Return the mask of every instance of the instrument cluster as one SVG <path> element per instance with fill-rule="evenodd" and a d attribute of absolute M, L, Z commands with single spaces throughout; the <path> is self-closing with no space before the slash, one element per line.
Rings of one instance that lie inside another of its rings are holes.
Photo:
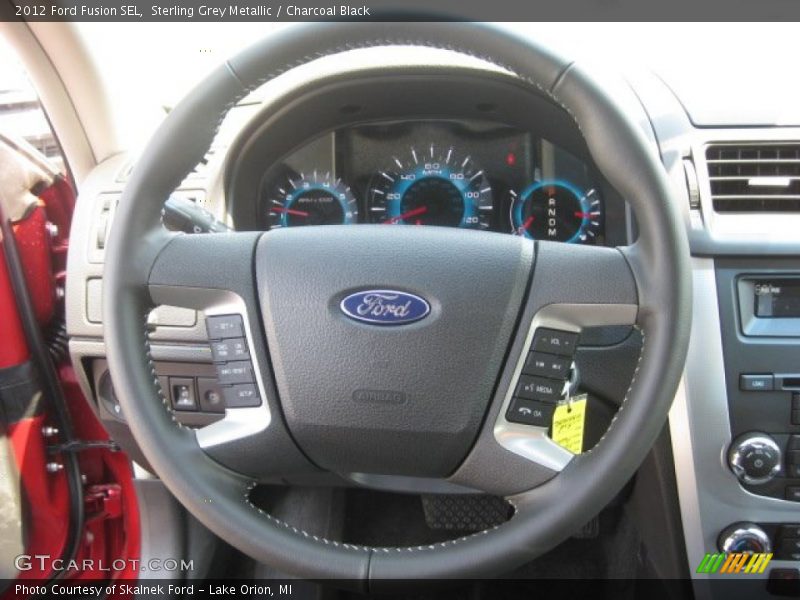
<path fill-rule="evenodd" d="M 261 229 L 333 224 L 346 225 L 369 223 L 396 226 L 440 226 L 503 232 L 539 240 L 604 245 L 606 241 L 604 200 L 594 168 L 553 143 L 506 125 L 491 122 L 442 120 L 382 122 L 347 127 L 321 135 L 266 170 L 259 189 Z"/>

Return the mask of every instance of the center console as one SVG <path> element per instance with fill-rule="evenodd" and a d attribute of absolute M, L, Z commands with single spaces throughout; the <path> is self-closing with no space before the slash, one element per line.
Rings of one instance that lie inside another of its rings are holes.
<path fill-rule="evenodd" d="M 800 131 L 796 128 L 699 129 L 686 118 L 675 117 L 683 111 L 656 86 L 641 95 L 649 110 L 670 116 L 652 119 L 666 164 L 683 199 L 693 262 L 693 324 L 685 374 L 669 418 L 688 566 L 697 599 L 773 598 L 800 593 L 800 240 L 796 233 L 800 220 L 793 198 L 796 192 L 793 171 L 800 160 Z M 748 568 L 744 561 L 732 572 L 723 566 L 731 553 L 756 553 L 764 558 L 757 567 Z"/>
<path fill-rule="evenodd" d="M 728 464 L 745 489 L 752 494 L 800 503 L 800 293 L 800 260 L 788 258 L 759 259 L 724 258 L 717 260 L 716 269 L 725 371 L 730 423 L 733 439 L 728 454 Z M 800 551 L 786 557 L 800 561 Z"/>
<path fill-rule="evenodd" d="M 691 120 L 686 107 L 664 82 L 641 76 L 634 84 L 649 114 L 661 155 L 683 207 L 693 263 L 693 324 L 685 371 L 669 419 L 688 570 L 698 600 L 800 596 L 800 357 L 800 193 L 800 127 L 704 124 Z M 741 563 L 739 571 L 722 568 L 730 554 L 753 552 L 764 557 L 756 569 Z"/>

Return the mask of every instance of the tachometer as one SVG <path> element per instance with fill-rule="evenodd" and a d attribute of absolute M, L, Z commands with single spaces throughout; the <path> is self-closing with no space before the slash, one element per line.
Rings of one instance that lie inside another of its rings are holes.
<path fill-rule="evenodd" d="M 570 243 L 591 243 L 601 229 L 602 217 L 602 208 L 600 198 L 594 189 L 584 192 L 571 183 L 563 180 L 545 180 L 535 182 L 519 193 L 511 191 L 510 219 L 513 232 L 533 239 L 565 242 Z"/>
<path fill-rule="evenodd" d="M 287 177 L 283 183 L 278 184 L 268 201 L 268 216 L 270 228 L 333 224 L 350 224 L 356 222 L 358 213 L 357 202 L 350 189 L 340 179 L 332 180 L 329 173 L 320 177 L 315 170 L 309 178 L 302 174 L 295 177 Z"/>
<path fill-rule="evenodd" d="M 473 162 L 470 156 L 458 155 L 451 146 L 439 151 L 433 143 L 424 148 L 411 147 L 408 155 L 401 158 L 393 157 L 390 165 L 373 176 L 369 192 L 370 221 L 377 223 L 394 224 L 430 225 L 485 229 L 489 229 L 493 204 L 491 187 L 482 169 Z"/>

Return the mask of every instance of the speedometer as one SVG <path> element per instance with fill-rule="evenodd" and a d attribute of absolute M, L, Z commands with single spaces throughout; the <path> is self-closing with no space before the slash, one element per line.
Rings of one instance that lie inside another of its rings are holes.
<path fill-rule="evenodd" d="M 373 176 L 369 191 L 369 206 L 370 220 L 375 223 L 392 224 L 432 225 L 484 229 L 490 228 L 493 204 L 491 187 L 482 169 L 476 165 L 470 156 L 459 155 L 453 147 L 445 147 L 441 151 L 432 143 L 424 147 L 410 147 L 407 155 L 391 157 L 393 162 Z"/>

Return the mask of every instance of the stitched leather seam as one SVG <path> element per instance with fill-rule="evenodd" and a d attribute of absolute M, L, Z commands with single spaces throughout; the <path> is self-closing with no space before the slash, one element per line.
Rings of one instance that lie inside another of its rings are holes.
<path fill-rule="evenodd" d="M 628 400 L 637 378 L 645 348 L 646 340 L 646 334 L 637 324 L 633 328 L 639 331 L 642 337 L 642 344 L 636 366 L 626 393 L 620 406 L 610 423 L 608 427 L 596 444 L 591 448 L 580 456 L 588 456 L 597 449 L 607 436 L 614 426 L 618 418 L 625 408 Z"/>
<path fill-rule="evenodd" d="M 143 320 L 144 324 L 144 345 L 145 355 L 155 391 L 171 421 L 180 429 L 187 429 L 183 424 L 178 421 L 169 403 L 168 397 L 164 392 L 155 369 L 155 364 L 152 355 L 149 337 L 148 317 L 150 310 L 145 307 Z"/>

